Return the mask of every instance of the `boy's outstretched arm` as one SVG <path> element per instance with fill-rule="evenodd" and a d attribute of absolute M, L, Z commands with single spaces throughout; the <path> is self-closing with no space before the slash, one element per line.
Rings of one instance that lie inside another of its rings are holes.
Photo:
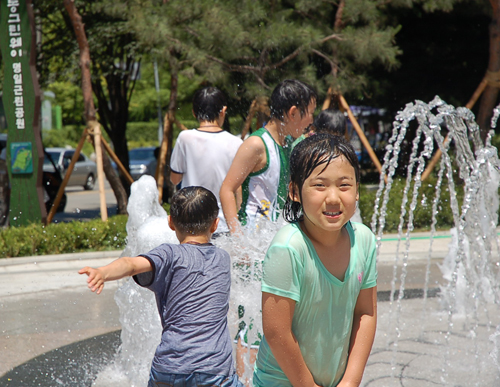
<path fill-rule="evenodd" d="M 349 357 L 345 373 L 341 381 L 337 387 L 358 386 L 360 385 L 364 371 L 374 340 L 376 330 L 377 316 L 377 287 L 375 287 L 361 290 L 357 300 L 354 312 L 353 324 L 350 342 Z"/>
<path fill-rule="evenodd" d="M 88 278 L 87 279 L 88 286 L 92 292 L 96 292 L 100 294 L 104 286 L 104 282 L 121 279 L 125 277 L 147 272 L 153 269 L 149 260 L 141 256 L 137 257 L 122 257 L 105 266 L 98 268 L 84 267 L 77 272 L 80 274 L 87 274 Z"/>
<path fill-rule="evenodd" d="M 264 292 L 263 291 L 262 302 L 262 318 L 264 335 L 280 367 L 294 387 L 318 387 L 302 356 L 298 342 L 292 332 L 292 322 L 295 306 L 295 301 L 291 299 Z"/>
<path fill-rule="evenodd" d="M 258 171 L 264 167 L 267 162 L 264 144 L 260 138 L 256 137 L 250 137 L 240 146 L 234 158 L 231 166 L 222 185 L 219 193 L 221 204 L 225 219 L 232 234 L 240 232 L 240 227 L 237 215 L 239 209 L 238 200 L 238 195 L 241 190 L 243 183 L 250 173 Z"/>

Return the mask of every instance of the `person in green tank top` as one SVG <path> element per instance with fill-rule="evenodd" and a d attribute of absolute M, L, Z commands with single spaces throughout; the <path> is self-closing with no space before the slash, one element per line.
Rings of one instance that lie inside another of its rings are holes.
<path fill-rule="evenodd" d="M 343 137 L 320 133 L 305 139 L 293 150 L 290 163 L 290 177 L 289 192 L 283 215 L 288 224 L 280 229 L 269 246 L 263 264 L 262 287 L 262 326 L 264 332 L 256 359 L 253 380 L 253 387 L 336 387 L 359 386 L 375 338 L 377 313 L 376 237 L 366 225 L 351 221 L 359 196 L 360 168 L 353 148 Z"/>
<path fill-rule="evenodd" d="M 270 100 L 270 119 L 265 126 L 257 131 L 243 142 L 234 159 L 220 190 L 220 197 L 222 209 L 231 234 L 241 232 L 240 221 L 242 225 L 253 224 L 260 217 L 276 220 L 279 212 L 284 206 L 288 181 L 288 157 L 284 148 L 287 136 L 297 138 L 312 122 L 315 109 L 317 96 L 313 89 L 303 82 L 296 80 L 284 80 L 273 90 Z M 237 203 L 236 194 L 241 186 L 243 190 L 242 203 Z"/>

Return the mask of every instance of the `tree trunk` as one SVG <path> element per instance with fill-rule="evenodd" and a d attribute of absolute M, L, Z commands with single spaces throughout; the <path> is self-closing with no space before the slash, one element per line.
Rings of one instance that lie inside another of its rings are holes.
<path fill-rule="evenodd" d="M 104 147 L 101 147 L 103 164 L 103 168 L 106 177 L 115 195 L 117 203 L 117 214 L 127 214 L 128 195 L 121 181 L 113 167 Z"/>
<path fill-rule="evenodd" d="M 334 33 L 338 33 L 342 31 L 344 26 L 343 17 L 343 13 L 345 6 L 345 0 L 340 0 L 335 17 L 334 28 Z M 332 74 L 336 82 L 338 75 L 339 68 L 338 65 L 339 61 L 338 60 L 338 51 L 335 47 L 332 51 L 332 61 L 333 65 L 332 70 Z"/>
<path fill-rule="evenodd" d="M 73 0 L 64 0 L 64 6 L 68 13 L 74 29 L 80 52 L 80 65 L 82 76 L 82 89 L 84 105 L 84 118 L 86 123 L 92 120 L 96 120 L 96 114 L 95 107 L 93 102 L 90 67 L 91 62 L 90 57 L 90 52 L 84 28 L 81 17 L 76 8 Z"/>
<path fill-rule="evenodd" d="M 96 112 L 93 100 L 92 89 L 90 66 L 91 62 L 90 57 L 90 52 L 88 43 L 81 17 L 76 8 L 73 0 L 64 0 L 64 5 L 70 17 L 76 36 L 80 51 L 80 65 L 82 73 L 82 88 L 84 103 L 84 115 L 87 126 L 90 121 L 96 121 Z M 117 210 L 118 214 L 127 214 L 126 210 L 128 199 L 126 192 L 116 173 L 112 167 L 111 163 L 104 149 L 102 150 L 103 166 L 104 172 L 109 183 L 115 195 L 117 203 Z"/>
<path fill-rule="evenodd" d="M 489 51 L 488 73 L 495 73 L 500 71 L 500 0 L 490 0 L 493 9 L 492 20 L 489 29 L 490 40 Z M 477 120 L 481 130 L 481 137 L 484 141 L 486 138 L 491 126 L 490 121 L 492 116 L 493 110 L 497 103 L 499 89 L 497 83 L 496 85 L 491 82 L 489 82 L 482 95 Z"/>
<path fill-rule="evenodd" d="M 126 92 L 123 90 L 122 81 L 115 76 L 111 75 L 107 77 L 108 89 L 110 100 L 113 105 L 110 113 L 112 118 L 110 123 L 110 130 L 108 133 L 114 146 L 115 153 L 128 171 L 129 169 L 129 159 L 127 139 L 126 134 L 126 130 L 128 119 L 128 102 Z M 128 195 L 130 194 L 130 185 L 125 177 L 120 175 L 120 179 L 126 190 Z"/>
<path fill-rule="evenodd" d="M 127 139 L 125 135 L 126 123 L 124 123 L 120 130 L 112 130 L 110 134 L 110 138 L 113 144 L 114 150 L 115 153 L 124 167 L 130 172 L 129 167 L 129 159 Z M 130 193 L 130 184 L 126 178 L 120 174 L 119 178 L 128 196 Z"/>
<path fill-rule="evenodd" d="M 103 88 L 103 84 L 100 77 L 95 77 L 93 83 L 94 91 L 97 98 L 101 122 L 113 145 L 114 151 L 116 155 L 125 168 L 129 171 L 129 158 L 126 131 L 128 119 L 129 97 L 135 85 L 135 81 L 137 77 L 138 69 L 137 63 L 128 57 L 120 62 L 120 70 L 116 69 L 114 64 L 107 70 L 106 81 L 107 94 Z M 126 178 L 120 174 L 121 181 L 128 195 L 130 194 L 130 184 Z M 122 51 L 119 55 L 122 57 L 125 55 Z"/>

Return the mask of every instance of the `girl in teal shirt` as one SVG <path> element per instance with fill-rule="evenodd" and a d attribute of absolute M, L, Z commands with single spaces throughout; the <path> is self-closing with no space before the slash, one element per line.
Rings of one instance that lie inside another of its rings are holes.
<path fill-rule="evenodd" d="M 289 193 L 284 212 L 285 219 L 290 223 L 277 233 L 265 257 L 262 287 L 263 336 L 256 362 L 253 380 L 254 386 L 356 386 L 360 384 L 366 363 L 373 343 L 376 327 L 376 246 L 374 234 L 364 225 L 350 222 L 359 196 L 359 167 L 353 147 L 341 137 L 324 134 L 318 134 L 301 141 L 291 155 Z"/>

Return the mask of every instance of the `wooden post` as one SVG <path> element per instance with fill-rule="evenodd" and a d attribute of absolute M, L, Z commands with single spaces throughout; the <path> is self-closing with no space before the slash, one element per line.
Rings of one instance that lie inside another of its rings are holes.
<path fill-rule="evenodd" d="M 59 205 L 70 177 L 76 163 L 78 159 L 88 133 L 86 128 L 83 133 L 76 148 L 63 180 L 47 217 L 47 224 L 51 223 Z"/>
<path fill-rule="evenodd" d="M 344 107 L 341 103 L 340 100 L 340 93 L 333 93 L 330 99 L 330 102 L 328 108 L 329 109 L 331 105 L 331 101 L 334 100 L 336 104 L 339 111 L 343 113 L 346 113 L 346 111 Z M 346 130 L 344 136 L 348 142 L 349 140 L 350 142 L 351 137 L 346 126 Z"/>
<path fill-rule="evenodd" d="M 103 164 L 102 156 L 101 141 L 101 135 L 100 124 L 96 121 L 94 121 L 93 133 L 94 135 L 94 144 L 96 153 L 97 163 L 97 172 L 99 185 L 100 203 L 101 217 L 102 221 L 107 221 L 108 217 L 105 194 L 105 188 Z"/>
<path fill-rule="evenodd" d="M 188 130 L 188 128 L 180 122 L 179 122 L 177 118 L 174 118 L 174 122 L 176 126 L 177 125 L 182 131 Z"/>
<path fill-rule="evenodd" d="M 380 174 L 382 171 L 382 167 L 377 157 L 364 133 L 352 112 L 343 95 L 339 94 L 339 101 L 343 109 L 347 111 L 349 118 L 361 141 L 368 153 L 371 159 Z"/>
<path fill-rule="evenodd" d="M 331 100 L 333 95 L 333 91 L 332 87 L 329 87 L 327 93 L 327 94 L 322 107 L 322 110 L 326 110 L 330 107 L 331 103 Z"/>
<path fill-rule="evenodd" d="M 481 82 L 469 101 L 466 105 L 465 107 L 469 109 L 470 109 L 474 106 L 478 99 L 485 89 L 488 83 L 488 82 L 485 76 Z"/>
<path fill-rule="evenodd" d="M 257 116 L 256 123 L 256 129 L 259 129 L 264 126 L 264 123 L 269 121 L 270 117 L 270 110 L 269 105 L 268 98 L 264 96 L 260 96 L 256 98 L 256 107 L 255 111 Z"/>
<path fill-rule="evenodd" d="M 163 193 L 164 177 L 164 172 L 166 161 L 167 154 L 168 150 L 168 140 L 169 136 L 168 136 L 171 125 L 170 121 L 171 119 L 168 113 L 167 113 L 164 120 L 163 135 L 162 141 L 160 149 L 159 159 L 157 161 L 156 177 L 159 194 L 159 202 L 162 202 Z"/>
<path fill-rule="evenodd" d="M 130 184 L 131 184 L 135 181 L 133 179 L 114 152 L 111 148 L 107 142 L 104 137 L 101 136 L 101 143 L 106 151 L 117 165 L 120 171 L 125 177 Z"/>
<path fill-rule="evenodd" d="M 257 101 L 257 99 L 254 99 L 251 104 L 248 115 L 241 133 L 241 138 L 243 141 L 245 137 L 249 131 L 251 126 L 251 123 L 256 111 Z"/>
<path fill-rule="evenodd" d="M 424 171 L 421 176 L 421 182 L 428 178 L 440 159 L 442 155 L 442 151 L 438 148 Z M 471 109 L 477 101 L 480 95 L 481 95 L 488 83 L 485 76 L 477 88 L 469 101 L 465 107 Z M 449 134 L 447 134 L 444 140 L 445 145 L 449 139 Z"/>
<path fill-rule="evenodd" d="M 73 26 L 80 52 L 80 65 L 82 81 L 82 87 L 84 111 L 84 118 L 86 123 L 87 129 L 92 130 L 94 126 L 92 122 L 97 122 L 97 116 L 93 98 L 91 75 L 91 62 L 89 46 L 81 16 L 76 8 L 74 0 L 63 0 L 63 3 Z M 107 157 L 103 161 L 103 166 L 106 170 L 108 175 L 108 180 L 113 190 L 117 200 L 118 208 L 119 213 L 125 213 L 128 199 L 124 188 L 120 180 L 116 175 Z M 103 154 L 96 151 L 98 157 Z"/>

